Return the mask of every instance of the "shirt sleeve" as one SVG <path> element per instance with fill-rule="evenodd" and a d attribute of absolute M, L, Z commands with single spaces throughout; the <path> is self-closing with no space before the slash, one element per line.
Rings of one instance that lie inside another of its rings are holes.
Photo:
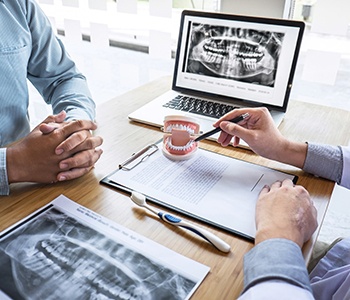
<path fill-rule="evenodd" d="M 350 147 L 341 147 L 341 148 L 343 155 L 343 166 L 342 175 L 340 183 L 340 185 L 350 189 Z"/>
<path fill-rule="evenodd" d="M 303 170 L 309 173 L 337 182 L 338 184 L 347 188 L 350 188 L 350 147 L 325 145 L 308 143 L 308 149 L 306 159 L 304 165 Z"/>
<path fill-rule="evenodd" d="M 282 282 L 288 285 L 295 286 L 295 290 L 303 289 L 312 295 L 309 278 L 304 259 L 301 250 L 298 245 L 293 242 L 286 239 L 269 239 L 257 245 L 244 256 L 244 287 L 243 294 L 249 290 L 254 289 L 260 284 L 264 282 Z M 274 295 L 272 291 L 270 295 Z"/>
<path fill-rule="evenodd" d="M 95 116 L 95 105 L 87 85 L 86 78 L 77 70 L 76 66 L 67 53 L 61 41 L 57 38 L 52 29 L 50 22 L 41 9 L 34 0 L 27 0 L 27 21 L 32 37 L 32 52 L 28 64 L 27 76 L 43 97 L 47 103 L 52 105 L 53 111 L 56 114 L 63 110 L 67 111 L 67 119 L 87 119 L 94 120 Z"/>
<path fill-rule="evenodd" d="M 343 166 L 343 155 L 342 148 L 338 146 L 334 146 L 308 143 L 308 147 L 306 159 L 304 165 L 303 170 L 309 173 L 340 183 L 342 178 Z"/>
<path fill-rule="evenodd" d="M 238 300 L 255 300 L 264 299 L 275 300 L 279 300 L 283 298 L 283 300 L 296 300 L 294 299 L 303 300 L 315 300 L 311 292 L 302 288 L 287 283 L 282 281 L 268 281 L 264 282 L 258 284 L 251 288 L 239 297 Z M 283 295 L 283 297 L 280 296 Z"/>
<path fill-rule="evenodd" d="M 9 195 L 9 187 L 7 175 L 6 160 L 6 148 L 0 148 L 0 195 Z"/>

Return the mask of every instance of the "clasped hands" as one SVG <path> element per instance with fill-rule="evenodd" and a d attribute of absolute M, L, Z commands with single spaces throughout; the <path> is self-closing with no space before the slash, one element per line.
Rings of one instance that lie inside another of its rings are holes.
<path fill-rule="evenodd" d="M 7 149 L 7 165 L 8 179 L 9 183 L 20 182 L 32 182 L 49 183 L 77 178 L 89 172 L 100 157 L 102 153 L 102 149 L 96 148 L 101 145 L 103 141 L 101 137 L 92 135 L 91 131 L 97 128 L 96 123 L 88 120 L 64 121 L 67 114 L 63 111 L 57 115 L 52 115 L 48 117 L 25 137 L 11 145 Z"/>

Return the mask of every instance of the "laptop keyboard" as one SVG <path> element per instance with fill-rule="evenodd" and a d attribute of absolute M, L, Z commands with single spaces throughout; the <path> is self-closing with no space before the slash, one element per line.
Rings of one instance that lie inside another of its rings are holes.
<path fill-rule="evenodd" d="M 235 106 L 223 104 L 197 98 L 186 96 L 179 95 L 174 98 L 162 106 L 169 108 L 193 113 L 206 116 L 215 118 L 219 118 L 237 107 Z"/>

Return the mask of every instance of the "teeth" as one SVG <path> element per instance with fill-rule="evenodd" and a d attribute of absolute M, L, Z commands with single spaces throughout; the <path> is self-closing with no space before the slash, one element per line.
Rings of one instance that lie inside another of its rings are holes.
<path fill-rule="evenodd" d="M 193 129 L 189 126 L 188 126 L 181 124 L 171 124 L 166 127 L 166 132 L 171 132 L 173 128 L 174 129 L 184 130 L 191 134 L 194 134 L 194 129 Z"/>
<path fill-rule="evenodd" d="M 150 257 L 134 249 L 114 240 L 53 208 L 25 226 L 25 230 L 16 233 L 7 240 L 2 241 L 1 246 L 6 262 L 5 271 L 18 298 L 33 299 L 119 299 L 148 300 L 158 296 L 167 299 L 184 298 L 196 286 L 196 281 L 173 270 L 150 254 Z"/>
<path fill-rule="evenodd" d="M 243 62 L 246 69 L 251 70 L 256 70 L 257 66 L 257 62 L 256 59 L 244 59 Z"/>
<path fill-rule="evenodd" d="M 170 137 L 167 141 L 167 144 L 169 148 L 175 151 L 185 151 L 190 149 L 193 145 L 194 141 L 192 140 L 191 140 L 184 146 L 176 146 L 172 145 L 171 140 L 171 139 Z"/>
<path fill-rule="evenodd" d="M 144 285 L 138 275 L 126 266 L 124 262 L 117 260 L 94 247 L 90 244 L 72 238 L 59 236 L 55 237 L 51 236 L 30 244 L 18 238 L 7 251 L 11 258 L 12 267 L 15 277 L 19 283 L 18 288 L 20 293 L 30 298 L 37 299 L 79 298 L 79 294 L 82 298 L 87 298 L 81 295 L 95 295 L 95 299 L 149 299 L 149 291 Z"/>
<path fill-rule="evenodd" d="M 226 37 L 222 38 L 208 38 L 203 42 L 202 47 L 203 51 L 201 57 L 203 63 L 208 63 L 207 67 L 211 70 L 219 74 L 224 75 L 228 70 L 237 77 L 241 75 L 236 70 L 237 61 L 241 61 L 241 67 L 250 72 L 257 72 L 258 68 L 258 64 L 264 57 L 264 52 L 257 43 L 251 41 L 246 39 L 241 39 L 234 37 Z M 225 63 L 227 64 L 227 68 L 224 67 Z"/>

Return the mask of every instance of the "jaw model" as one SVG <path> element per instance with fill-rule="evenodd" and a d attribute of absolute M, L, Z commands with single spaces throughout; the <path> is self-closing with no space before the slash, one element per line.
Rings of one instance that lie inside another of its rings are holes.
<path fill-rule="evenodd" d="M 163 148 L 163 152 L 165 156 L 171 159 L 176 160 L 183 160 L 188 159 L 193 156 L 196 151 L 198 147 L 198 143 L 194 141 L 195 135 L 199 133 L 199 124 L 192 118 L 184 116 L 174 116 L 165 116 L 164 125 Z"/>

